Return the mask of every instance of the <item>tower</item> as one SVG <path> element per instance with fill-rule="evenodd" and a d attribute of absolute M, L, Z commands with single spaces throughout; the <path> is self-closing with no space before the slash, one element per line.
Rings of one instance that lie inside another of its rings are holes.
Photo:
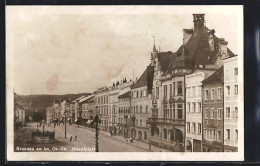
<path fill-rule="evenodd" d="M 154 40 L 153 52 L 152 50 L 151 55 L 151 65 L 154 66 L 156 65 L 156 60 L 158 52 L 157 48 L 156 50 L 155 41 L 155 36 L 153 36 Z"/>
<path fill-rule="evenodd" d="M 204 28 L 204 22 L 205 24 L 204 18 L 205 14 L 193 14 L 194 29 L 194 33 L 195 32 L 199 31 L 203 26 Z"/>

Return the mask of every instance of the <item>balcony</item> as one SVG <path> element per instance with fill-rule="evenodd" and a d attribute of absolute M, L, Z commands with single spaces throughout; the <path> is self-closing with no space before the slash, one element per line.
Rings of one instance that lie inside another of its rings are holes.
<path fill-rule="evenodd" d="M 162 123 L 167 124 L 178 125 L 182 125 L 180 126 L 185 125 L 185 123 L 183 119 L 169 119 L 159 118 L 155 118 L 151 117 L 153 118 L 148 118 L 148 121 L 146 122 L 150 123 L 154 122 L 152 123 Z"/>

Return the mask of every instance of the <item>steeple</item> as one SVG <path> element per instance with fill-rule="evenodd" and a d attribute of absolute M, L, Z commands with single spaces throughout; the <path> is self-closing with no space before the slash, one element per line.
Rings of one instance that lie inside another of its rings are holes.
<path fill-rule="evenodd" d="M 155 60 L 157 58 L 158 50 L 156 49 L 155 42 L 155 36 L 152 36 L 154 40 L 153 52 L 152 50 L 151 55 L 151 62 L 152 66 L 155 66 L 156 63 Z"/>
<path fill-rule="evenodd" d="M 154 44 L 153 51 L 156 52 L 155 40 L 155 36 L 153 36 L 154 40 Z"/>

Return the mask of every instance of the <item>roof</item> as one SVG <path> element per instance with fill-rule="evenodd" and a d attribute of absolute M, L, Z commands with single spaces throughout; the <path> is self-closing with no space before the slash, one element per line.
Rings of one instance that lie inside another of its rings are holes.
<path fill-rule="evenodd" d="M 79 100 L 87 96 L 84 95 L 74 100 L 73 101 Z"/>
<path fill-rule="evenodd" d="M 131 97 L 131 91 L 129 91 L 123 94 L 118 96 L 118 99 L 129 98 Z"/>
<path fill-rule="evenodd" d="M 130 87 L 131 89 L 140 88 L 138 87 L 148 86 L 148 92 L 149 94 L 152 88 L 153 81 L 154 71 L 154 67 L 149 65 L 138 80 L 137 79 L 136 83 L 132 84 Z"/>
<path fill-rule="evenodd" d="M 223 69 L 224 71 L 223 67 L 224 68 L 223 66 L 221 67 L 215 72 L 210 76 L 201 82 L 204 84 L 206 83 L 217 82 L 223 82 L 224 80 L 223 81 L 224 74 Z"/>
<path fill-rule="evenodd" d="M 217 47 L 217 43 L 220 42 L 225 42 L 224 39 L 216 37 L 215 34 L 213 37 L 215 45 L 214 51 L 211 50 L 208 39 L 209 32 L 214 30 L 211 30 L 206 27 L 202 27 L 199 31 L 194 32 L 189 40 L 186 45 L 181 45 L 177 51 L 176 52 L 176 53 L 178 57 L 179 58 L 175 59 L 175 63 L 172 63 L 173 67 L 191 67 L 195 65 L 204 65 L 211 64 L 215 63 L 216 60 L 219 55 L 219 49 L 215 47 Z M 227 52 L 228 56 L 233 56 L 234 54 L 228 47 Z"/>
<path fill-rule="evenodd" d="M 193 29 L 184 29 L 182 30 L 189 33 L 193 33 L 194 32 Z"/>
<path fill-rule="evenodd" d="M 87 102 L 94 98 L 94 95 L 90 95 L 90 96 L 85 97 L 79 100 L 79 103 L 86 102 Z"/>
<path fill-rule="evenodd" d="M 158 60 L 160 64 L 161 70 L 163 73 L 163 74 L 166 73 L 166 72 L 171 61 L 175 54 L 173 52 L 169 51 L 167 52 L 162 52 L 158 53 Z"/>

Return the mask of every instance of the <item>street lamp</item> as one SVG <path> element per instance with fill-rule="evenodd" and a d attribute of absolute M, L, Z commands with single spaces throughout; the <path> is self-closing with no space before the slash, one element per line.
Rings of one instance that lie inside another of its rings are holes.
<path fill-rule="evenodd" d="M 67 119 L 66 114 L 67 112 L 67 108 L 69 108 L 69 103 L 66 103 L 65 108 L 65 139 L 66 137 L 66 123 Z"/>
<path fill-rule="evenodd" d="M 98 124 L 101 123 L 100 117 L 101 118 L 99 113 L 98 115 L 98 106 L 96 106 L 96 114 L 94 120 L 95 124 L 96 122 L 96 128 L 95 126 L 96 130 L 96 145 L 95 143 L 96 148 L 96 152 L 99 152 L 99 145 L 98 141 L 99 131 Z"/>

